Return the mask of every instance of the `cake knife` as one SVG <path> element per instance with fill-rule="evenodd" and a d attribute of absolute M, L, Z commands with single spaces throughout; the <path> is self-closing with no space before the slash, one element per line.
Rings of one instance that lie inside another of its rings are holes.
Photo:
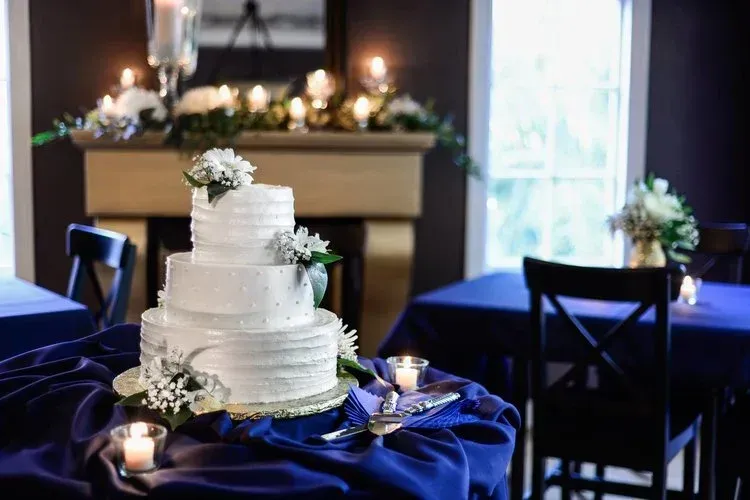
<path fill-rule="evenodd" d="M 342 429 L 329 433 L 321 435 L 324 440 L 329 441 L 346 437 L 360 433 L 368 430 L 368 426 L 371 422 L 381 424 L 390 424 L 391 432 L 397 429 L 401 425 L 393 426 L 392 424 L 401 424 L 406 417 L 427 411 L 431 409 L 460 399 L 461 394 L 453 392 L 414 404 L 399 412 L 393 413 L 389 413 L 385 412 L 385 403 L 383 413 L 373 413 L 367 423 Z M 386 403 L 388 398 L 387 394 Z"/>

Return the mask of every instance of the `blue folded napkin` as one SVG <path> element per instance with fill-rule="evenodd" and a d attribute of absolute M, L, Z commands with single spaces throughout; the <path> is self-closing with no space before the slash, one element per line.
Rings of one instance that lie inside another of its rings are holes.
<path fill-rule="evenodd" d="M 426 412 L 417 414 L 406 418 L 403 423 L 403 427 L 438 429 L 482 420 L 479 414 L 480 401 L 471 399 L 462 399 L 432 409 Z M 366 423 L 373 412 L 381 411 L 383 398 L 357 387 L 350 386 L 348 397 L 344 404 L 344 409 L 349 421 L 353 425 L 361 425 Z M 415 392 L 410 392 L 399 398 L 396 410 L 400 411 L 415 403 L 435 397 L 437 395 L 428 395 Z"/>

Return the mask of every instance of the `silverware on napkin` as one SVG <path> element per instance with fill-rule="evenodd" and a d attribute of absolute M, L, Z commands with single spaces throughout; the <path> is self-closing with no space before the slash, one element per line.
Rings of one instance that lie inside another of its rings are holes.
<path fill-rule="evenodd" d="M 460 399 L 461 395 L 455 392 L 433 398 L 414 404 L 399 412 L 387 411 L 391 409 L 389 399 L 393 401 L 391 407 L 395 410 L 396 402 L 398 395 L 394 392 L 389 392 L 385 399 L 382 412 L 373 413 L 367 423 L 360 425 L 347 428 L 321 435 L 324 440 L 329 441 L 346 437 L 370 430 L 370 426 L 383 431 L 382 433 L 374 432 L 379 435 L 387 434 L 396 430 L 401 427 L 403 421 L 406 417 L 425 412 L 436 407 L 441 406 Z M 395 397 L 390 395 L 395 393 Z"/>

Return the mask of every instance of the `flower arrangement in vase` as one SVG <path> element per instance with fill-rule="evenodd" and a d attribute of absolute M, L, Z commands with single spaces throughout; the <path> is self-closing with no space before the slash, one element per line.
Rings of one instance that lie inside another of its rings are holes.
<path fill-rule="evenodd" d="M 613 233 L 620 230 L 632 240 L 633 244 L 629 261 L 629 268 L 666 266 L 667 257 L 674 261 L 684 263 L 690 262 L 690 258 L 679 250 L 694 250 L 699 238 L 696 221 L 691 207 L 686 204 L 685 197 L 677 194 L 673 189 L 670 193 L 668 181 L 650 174 L 643 180 L 636 180 L 628 195 L 625 206 L 617 213 L 608 218 L 610 229 Z"/>

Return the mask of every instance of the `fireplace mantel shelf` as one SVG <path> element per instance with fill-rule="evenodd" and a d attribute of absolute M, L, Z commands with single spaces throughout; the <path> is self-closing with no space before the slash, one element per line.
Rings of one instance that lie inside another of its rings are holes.
<path fill-rule="evenodd" d="M 434 134 L 426 132 L 367 132 L 363 133 L 339 131 L 314 131 L 306 133 L 296 133 L 280 131 L 247 131 L 240 134 L 233 140 L 235 148 L 246 150 L 266 150 L 273 149 L 296 150 L 320 150 L 390 152 L 423 152 L 433 147 L 436 139 Z M 145 132 L 143 135 L 126 140 L 115 141 L 107 138 L 95 138 L 93 132 L 81 130 L 73 130 L 70 135 L 75 144 L 83 149 L 135 149 L 170 148 L 164 145 L 165 134 L 160 132 Z"/>
<path fill-rule="evenodd" d="M 431 133 L 351 132 L 244 132 L 236 138 L 233 148 L 259 168 L 253 174 L 255 182 L 293 186 L 295 198 L 295 215 L 299 218 L 345 218 L 363 221 L 366 245 L 363 250 L 362 307 L 360 345 L 363 355 L 374 355 L 377 345 L 408 301 L 414 246 L 414 221 L 421 215 L 422 193 L 422 160 L 424 153 L 434 146 L 436 139 Z M 97 226 L 127 234 L 138 248 L 128 319 L 137 322 L 147 303 L 147 249 L 149 245 L 149 218 L 188 217 L 191 211 L 190 191 L 182 182 L 181 171 L 191 168 L 191 156 L 164 144 L 164 133 L 149 132 L 125 142 L 95 137 L 90 131 L 72 131 L 72 141 L 84 151 L 86 214 L 95 218 Z"/>

